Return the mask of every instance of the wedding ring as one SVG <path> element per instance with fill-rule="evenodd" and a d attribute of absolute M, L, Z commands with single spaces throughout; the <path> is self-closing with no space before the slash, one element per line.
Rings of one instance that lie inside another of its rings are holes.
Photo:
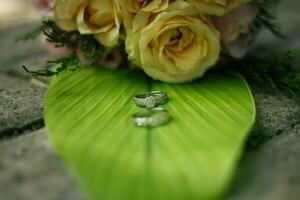
<path fill-rule="evenodd" d="M 153 108 L 155 109 L 145 110 L 147 111 L 137 113 L 133 115 L 133 121 L 137 126 L 141 127 L 145 127 L 152 128 L 164 125 L 168 123 L 170 119 L 170 115 L 168 111 L 162 108 Z"/>
<path fill-rule="evenodd" d="M 166 92 L 156 91 L 155 92 L 151 92 L 137 95 L 136 94 L 133 98 L 135 102 L 138 106 L 145 107 L 149 109 L 153 108 L 163 103 L 168 99 L 167 94 Z"/>

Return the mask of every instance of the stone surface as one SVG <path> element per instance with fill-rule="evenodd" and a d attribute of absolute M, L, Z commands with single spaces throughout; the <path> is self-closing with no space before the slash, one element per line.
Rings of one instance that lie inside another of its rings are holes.
<path fill-rule="evenodd" d="M 0 136 L 16 134 L 20 132 L 24 129 L 31 129 L 36 127 L 42 126 L 43 122 L 43 118 L 42 114 L 43 108 L 43 97 L 45 89 L 32 84 L 27 80 L 19 79 L 21 78 L 11 77 L 6 75 L 0 74 Z"/>
<path fill-rule="evenodd" d="M 299 159 L 300 155 L 300 125 L 298 125 L 293 128 L 286 131 L 286 135 L 280 135 L 266 142 L 254 151 L 247 152 L 241 162 L 233 188 L 233 190 L 230 196 L 227 200 L 298 200 L 300 196 L 300 176 L 299 171 L 300 167 L 300 163 Z"/>
<path fill-rule="evenodd" d="M 296 95 L 292 97 L 285 96 L 284 94 L 277 93 L 267 93 L 266 91 L 257 89 L 255 86 L 252 86 L 257 110 L 257 114 L 256 125 L 248 141 L 248 144 L 246 148 L 250 150 L 258 147 L 266 141 L 270 140 L 277 136 L 281 135 L 285 135 L 289 133 L 288 130 L 289 130 L 299 124 L 300 124 L 300 95 Z"/>
<path fill-rule="evenodd" d="M 81 200 L 85 199 L 75 183 L 69 171 L 67 171 L 62 162 L 53 152 L 48 142 L 47 136 L 44 130 L 40 130 L 29 134 L 23 135 L 13 140 L 11 140 L 0 143 L 0 199 L 3 200 Z"/>

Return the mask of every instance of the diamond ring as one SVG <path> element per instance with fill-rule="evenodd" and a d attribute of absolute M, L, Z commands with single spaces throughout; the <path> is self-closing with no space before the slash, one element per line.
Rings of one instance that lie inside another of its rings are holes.
<path fill-rule="evenodd" d="M 155 108 L 147 110 L 143 112 L 135 113 L 133 116 L 133 121 L 137 126 L 141 127 L 145 127 L 152 128 L 164 125 L 168 123 L 170 119 L 170 115 L 168 111 L 163 108 L 159 107 L 160 108 Z"/>
<path fill-rule="evenodd" d="M 135 95 L 133 98 L 135 102 L 138 106 L 145 107 L 149 109 L 153 108 L 163 103 L 167 100 L 168 97 L 166 92 L 156 91 L 155 92 L 151 92 L 143 94 Z"/>

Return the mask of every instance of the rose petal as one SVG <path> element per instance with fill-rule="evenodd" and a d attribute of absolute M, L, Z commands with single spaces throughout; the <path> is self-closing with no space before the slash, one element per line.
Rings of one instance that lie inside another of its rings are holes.
<path fill-rule="evenodd" d="M 33 0 L 33 2 L 36 8 L 40 11 L 41 15 L 47 15 L 47 16 L 51 15 L 53 8 L 53 0 Z"/>

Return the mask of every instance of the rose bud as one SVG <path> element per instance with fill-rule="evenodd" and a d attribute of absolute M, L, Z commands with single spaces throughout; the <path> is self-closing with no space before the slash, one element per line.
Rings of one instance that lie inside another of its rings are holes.
<path fill-rule="evenodd" d="M 123 63 L 126 58 L 122 53 L 123 52 L 118 51 L 114 51 L 100 58 L 96 63 L 97 64 L 109 69 L 114 69 L 118 68 L 121 64 L 122 63 Z"/>
<path fill-rule="evenodd" d="M 50 16 L 52 13 L 53 4 L 53 0 L 33 0 L 33 2 L 37 9 L 40 11 L 41 15 L 46 16 Z"/>
<path fill-rule="evenodd" d="M 84 54 L 80 48 L 78 48 L 77 51 L 77 56 L 81 64 L 85 65 L 89 65 L 93 64 L 96 60 L 96 58 L 89 58 L 86 56 Z"/>
<path fill-rule="evenodd" d="M 256 5 L 252 3 L 248 3 L 243 5 L 229 13 L 221 17 L 212 17 L 213 22 L 215 26 L 221 34 L 221 40 L 224 52 L 235 58 L 240 58 L 244 56 L 248 49 L 249 44 L 252 39 L 251 27 L 255 18 L 257 14 L 257 9 Z"/>

